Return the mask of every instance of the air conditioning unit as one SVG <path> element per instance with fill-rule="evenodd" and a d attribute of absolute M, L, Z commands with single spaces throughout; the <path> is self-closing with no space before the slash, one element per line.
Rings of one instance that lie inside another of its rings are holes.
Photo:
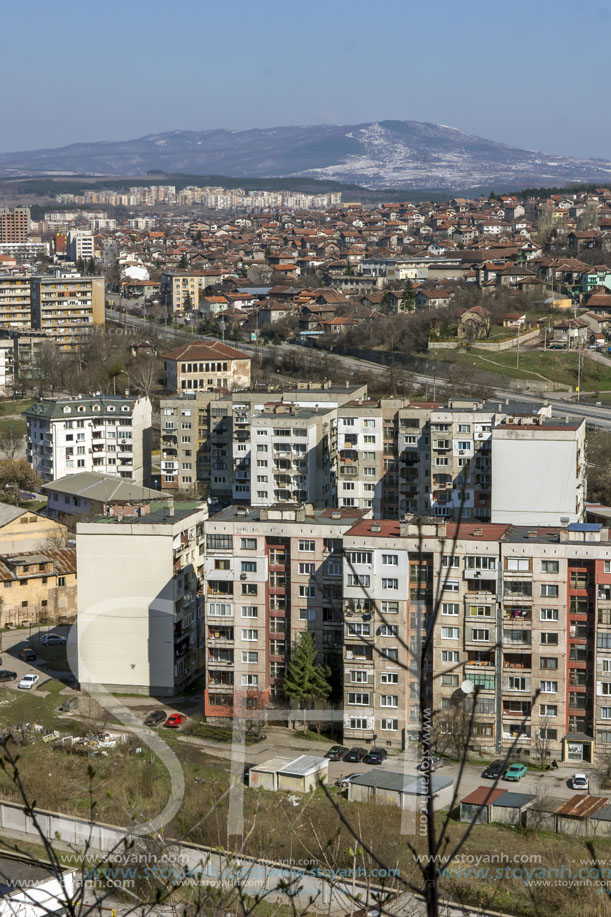
<path fill-rule="evenodd" d="M 240 576 L 240 580 L 246 580 L 247 578 L 247 574 L 245 573 L 241 573 Z"/>

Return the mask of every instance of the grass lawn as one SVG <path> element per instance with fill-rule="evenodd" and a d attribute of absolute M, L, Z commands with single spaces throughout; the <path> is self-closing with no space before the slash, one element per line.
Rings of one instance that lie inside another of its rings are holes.
<path fill-rule="evenodd" d="M 34 403 L 34 399 L 24 399 L 6 400 L 0 401 L 0 415 L 16 415 L 20 414 L 28 408 Z"/>
<path fill-rule="evenodd" d="M 0 435 L 5 435 L 9 433 L 12 427 L 12 432 L 15 437 L 25 436 L 26 428 L 25 420 L 21 418 L 13 418 L 9 419 L 0 420 Z"/>
<path fill-rule="evenodd" d="M 577 383 L 578 354 L 554 351 L 521 351 L 519 358 L 519 368 L 516 368 L 517 351 L 481 354 L 473 350 L 440 355 L 440 358 L 457 365 L 499 374 L 505 377 L 536 380 L 542 376 L 550 380 L 576 388 Z M 611 368 L 584 358 L 582 367 L 581 382 L 581 391 L 597 391 L 601 389 L 611 389 Z"/>

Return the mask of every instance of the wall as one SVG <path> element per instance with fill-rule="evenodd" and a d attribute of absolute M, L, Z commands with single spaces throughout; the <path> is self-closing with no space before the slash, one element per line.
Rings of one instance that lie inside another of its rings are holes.
<path fill-rule="evenodd" d="M 26 552 L 38 550 L 49 539 L 53 539 L 54 543 L 61 538 L 65 544 L 67 532 L 67 527 L 57 522 L 35 513 L 27 512 L 0 528 L 0 554 L 6 554 Z M 22 519 L 28 519 L 28 522 L 23 522 Z"/>

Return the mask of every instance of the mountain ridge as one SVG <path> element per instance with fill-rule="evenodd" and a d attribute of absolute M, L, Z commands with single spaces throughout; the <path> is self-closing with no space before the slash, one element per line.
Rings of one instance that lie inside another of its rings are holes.
<path fill-rule="evenodd" d="M 236 178 L 291 177 L 326 179 L 363 185 L 372 189 L 396 188 L 413 189 L 432 187 L 450 190 L 499 185 L 513 187 L 599 181 L 608 183 L 611 178 L 611 161 L 559 156 L 526 150 L 466 132 L 456 127 L 428 122 L 385 120 L 346 125 L 324 125 L 257 128 L 242 131 L 218 128 L 201 131 L 176 130 L 151 133 L 132 140 L 80 142 L 61 147 L 0 154 L 0 171 L 74 172 L 104 175 L 131 175 L 156 170 L 174 173 L 223 174 Z"/>

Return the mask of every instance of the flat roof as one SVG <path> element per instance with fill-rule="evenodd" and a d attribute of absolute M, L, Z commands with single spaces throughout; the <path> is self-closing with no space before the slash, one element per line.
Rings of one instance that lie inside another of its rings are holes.
<path fill-rule="evenodd" d="M 302 755 L 278 769 L 278 773 L 295 776 L 307 776 L 320 770 L 324 767 L 328 765 L 329 761 L 325 756 Z"/>
<path fill-rule="evenodd" d="M 507 791 L 503 791 L 501 796 L 493 802 L 493 805 L 501 807 L 514 808 L 521 808 L 524 806 L 529 804 L 537 798 L 536 794 L 530 794 Z"/>
<path fill-rule="evenodd" d="M 221 510 L 213 516 L 214 521 L 246 521 L 250 522 L 269 521 L 293 521 L 304 524 L 310 523 L 317 524 L 340 525 L 338 524 L 351 525 L 359 522 L 369 511 L 365 509 L 351 508 L 341 508 L 337 509 L 327 508 L 322 509 L 316 508 L 306 512 L 303 519 L 295 519 L 294 516 L 304 510 L 302 504 L 294 503 L 285 503 L 266 506 L 237 505 L 233 504 Z"/>
<path fill-rule="evenodd" d="M 25 885 L 32 891 L 32 883 L 43 883 L 57 876 L 57 871 L 51 864 L 30 860 L 25 857 L 14 857 L 3 854 L 0 857 L 0 896 L 4 897 L 19 891 L 23 892 Z M 62 873 L 66 874 L 70 870 L 62 869 Z"/>
<path fill-rule="evenodd" d="M 165 501 L 149 513 L 142 516 L 131 516 L 120 518 L 116 516 L 97 516 L 90 520 L 94 524 L 101 523 L 109 525 L 142 525 L 163 524 L 172 525 L 187 518 L 199 510 L 207 507 L 207 503 L 193 502 L 183 503 L 173 502 L 174 515 L 169 514 L 171 502 Z"/>
<path fill-rule="evenodd" d="M 276 756 L 258 764 L 254 765 L 249 769 L 252 771 L 260 771 L 268 773 L 275 773 L 284 766 L 291 764 L 292 760 L 290 757 Z"/>
<path fill-rule="evenodd" d="M 426 782 L 424 776 L 419 776 L 387 771 L 372 771 L 352 779 L 351 784 L 361 785 L 381 788 L 409 795 L 426 795 Z M 453 784 L 453 779 L 431 774 L 432 792 L 437 792 Z"/>

